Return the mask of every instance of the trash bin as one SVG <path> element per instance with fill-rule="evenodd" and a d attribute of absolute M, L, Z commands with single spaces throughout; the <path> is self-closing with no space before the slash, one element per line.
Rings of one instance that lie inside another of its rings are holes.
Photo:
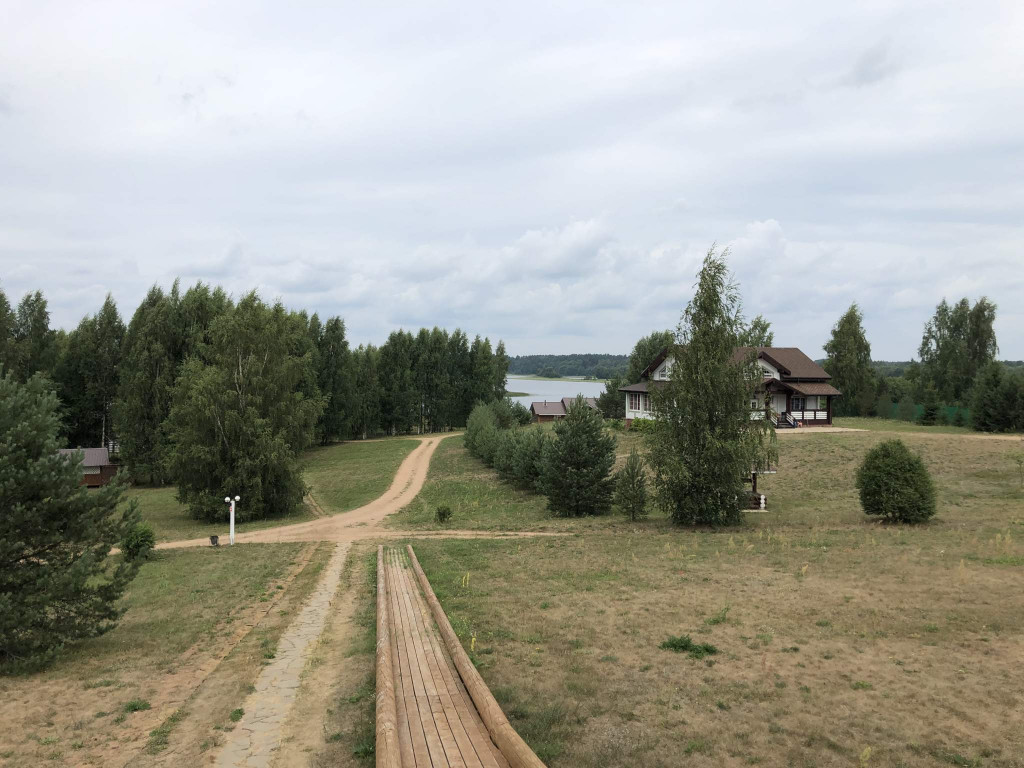
<path fill-rule="evenodd" d="M 210 537 L 210 541 L 211 545 L 215 547 L 219 546 L 219 536 L 217 535 L 211 535 Z"/>

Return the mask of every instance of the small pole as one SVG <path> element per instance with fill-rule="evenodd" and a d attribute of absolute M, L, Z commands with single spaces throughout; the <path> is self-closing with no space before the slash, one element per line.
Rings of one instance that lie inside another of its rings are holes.
<path fill-rule="evenodd" d="M 225 497 L 225 502 L 230 505 L 229 539 L 230 546 L 235 543 L 235 508 L 236 502 L 240 500 L 240 496 L 236 495 L 233 499 L 230 497 Z"/>

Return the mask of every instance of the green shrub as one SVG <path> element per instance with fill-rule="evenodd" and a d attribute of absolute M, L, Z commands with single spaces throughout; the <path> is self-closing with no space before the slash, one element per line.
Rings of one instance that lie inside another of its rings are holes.
<path fill-rule="evenodd" d="M 134 561 L 146 559 L 152 551 L 155 545 L 155 535 L 151 526 L 146 523 L 138 523 L 126 534 L 121 543 L 121 550 L 127 560 Z"/>
<path fill-rule="evenodd" d="M 956 410 L 951 422 L 952 426 L 962 427 L 966 425 L 966 421 L 963 408 L 958 407 Z"/>
<path fill-rule="evenodd" d="M 518 430 L 508 429 L 499 429 L 494 438 L 494 447 L 492 463 L 494 469 L 506 480 L 512 480 L 514 463 L 517 447 L 519 440 Z"/>
<path fill-rule="evenodd" d="M 435 514 L 436 520 L 438 523 L 443 524 L 447 523 L 450 519 L 452 515 L 451 507 L 446 505 L 442 505 L 437 507 Z"/>
<path fill-rule="evenodd" d="M 545 447 L 551 439 L 551 433 L 540 427 L 532 427 L 521 431 L 516 446 L 512 470 L 512 480 L 518 487 L 528 490 L 539 491 L 539 484 Z"/>
<path fill-rule="evenodd" d="M 916 523 L 925 521 L 936 513 L 936 501 L 934 485 L 923 461 L 918 455 L 912 453 L 900 439 L 881 442 L 868 452 L 857 472 L 856 484 L 860 494 L 861 504 L 866 514 L 881 517 L 892 522 Z"/>
<path fill-rule="evenodd" d="M 474 407 L 469 416 L 464 441 L 468 451 L 488 466 L 492 466 L 498 433 L 498 421 L 493 409 L 489 405 L 479 404 Z"/>
<path fill-rule="evenodd" d="M 650 431 L 654 426 L 655 422 L 651 419 L 642 418 L 632 419 L 630 429 L 642 434 Z"/>
<path fill-rule="evenodd" d="M 615 503 L 622 512 L 629 516 L 632 521 L 647 515 L 647 495 L 645 462 L 634 446 L 631 451 L 624 467 L 616 474 L 615 489 Z"/>

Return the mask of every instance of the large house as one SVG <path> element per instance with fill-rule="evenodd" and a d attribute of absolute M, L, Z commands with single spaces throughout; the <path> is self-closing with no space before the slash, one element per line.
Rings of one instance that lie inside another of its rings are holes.
<path fill-rule="evenodd" d="M 77 454 L 82 453 L 82 459 L 80 467 L 82 474 L 81 484 L 90 487 L 98 487 L 106 484 L 111 481 L 116 474 L 118 467 L 110 461 L 108 449 L 103 447 L 75 449 L 59 449 L 59 454 L 71 460 L 75 459 Z"/>
<path fill-rule="evenodd" d="M 832 401 L 842 393 L 828 382 L 831 377 L 826 371 L 796 347 L 741 347 L 734 352 L 737 360 L 753 353 L 763 373 L 763 379 L 756 393 L 752 393 L 751 407 L 758 410 L 765 401 L 768 405 L 761 416 L 770 418 L 781 428 L 795 427 L 803 425 L 830 425 L 832 421 Z M 637 418 L 653 419 L 657 418 L 652 408 L 650 392 L 670 379 L 674 361 L 666 347 L 642 373 L 640 382 L 619 388 L 626 398 L 625 419 L 627 426 Z"/>
<path fill-rule="evenodd" d="M 565 417 L 571 404 L 576 398 L 565 397 L 558 401 L 538 401 L 531 403 L 530 409 L 532 420 L 538 422 L 554 421 Z M 594 410 L 598 410 L 597 402 L 595 398 L 584 398 L 586 404 Z"/>

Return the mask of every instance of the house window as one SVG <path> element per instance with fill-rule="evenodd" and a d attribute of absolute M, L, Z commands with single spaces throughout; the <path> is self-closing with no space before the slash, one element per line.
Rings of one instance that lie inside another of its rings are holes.
<path fill-rule="evenodd" d="M 635 411 L 641 410 L 641 394 L 634 392 L 629 393 L 630 403 L 630 410 Z"/>
<path fill-rule="evenodd" d="M 796 411 L 801 411 L 805 410 L 805 398 L 802 396 L 793 396 L 791 400 L 791 410 Z"/>

